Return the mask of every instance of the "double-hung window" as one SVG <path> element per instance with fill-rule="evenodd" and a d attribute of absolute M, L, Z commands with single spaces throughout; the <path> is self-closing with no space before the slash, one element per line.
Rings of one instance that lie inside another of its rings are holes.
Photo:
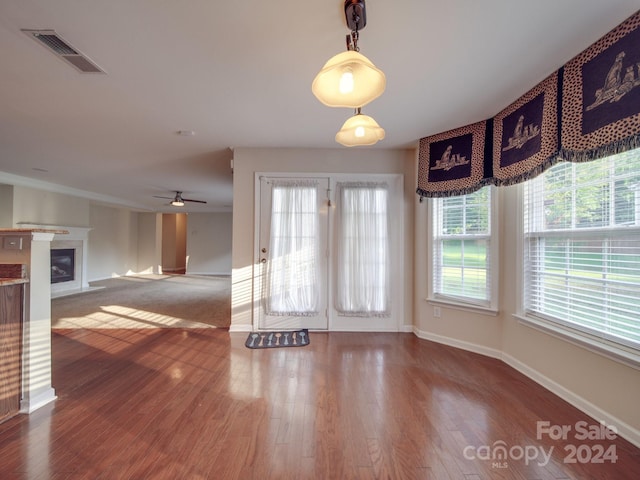
<path fill-rule="evenodd" d="M 614 343 L 640 350 L 640 149 L 585 163 L 560 163 L 524 185 L 524 313 L 562 327 L 580 331 L 596 342 Z"/>
<path fill-rule="evenodd" d="M 494 271 L 492 227 L 494 195 L 493 187 L 485 187 L 468 195 L 432 199 L 432 223 L 431 288 L 430 296 L 431 300 L 464 304 L 487 309 L 495 309 L 496 300 L 493 285 L 495 278 Z"/>

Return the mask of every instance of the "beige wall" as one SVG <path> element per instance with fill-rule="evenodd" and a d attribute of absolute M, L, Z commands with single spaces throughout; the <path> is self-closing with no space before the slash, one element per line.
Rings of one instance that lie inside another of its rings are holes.
<path fill-rule="evenodd" d="M 192 213 L 188 215 L 187 238 L 187 273 L 196 274 L 212 274 L 231 275 L 232 235 L 233 213 L 229 212 L 220 213 Z"/>
<path fill-rule="evenodd" d="M 137 272 L 144 274 L 157 274 L 161 272 L 162 258 L 162 214 L 158 213 L 138 213 L 138 238 L 137 261 Z"/>
<path fill-rule="evenodd" d="M 519 209 L 522 203 L 519 193 L 521 186 L 501 188 L 503 195 L 501 223 L 504 227 L 501 238 L 502 264 L 500 293 L 503 327 L 503 353 L 506 361 L 519 369 L 530 369 L 533 376 L 538 376 L 539 381 L 552 389 L 555 383 L 566 392 L 557 392 L 579 407 L 590 411 L 597 420 L 601 419 L 619 426 L 629 439 L 635 438 L 637 444 L 640 440 L 640 370 L 610 359 L 577 345 L 534 329 L 520 322 L 512 315 L 518 313 L 518 300 L 520 295 L 519 268 L 521 262 L 518 246 L 522 238 L 514 233 L 514 228 L 520 221 Z"/>
<path fill-rule="evenodd" d="M 88 282 L 138 272 L 138 214 L 127 209 L 96 205 L 92 205 L 90 209 L 90 223 L 91 229 L 88 236 Z"/>
<path fill-rule="evenodd" d="M 186 214 L 181 213 L 179 214 L 162 214 L 162 269 L 164 273 L 173 273 L 175 272 L 184 273 L 186 266 L 186 230 L 187 218 Z"/>
<path fill-rule="evenodd" d="M 14 186 L 8 185 L 0 184 L 0 228 L 13 228 L 13 198 Z"/>
<path fill-rule="evenodd" d="M 440 309 L 440 317 L 436 318 L 434 314 L 434 306 L 427 301 L 428 291 L 429 257 L 427 242 L 430 231 L 427 224 L 432 220 L 429 216 L 429 204 L 426 199 L 420 204 L 418 195 L 414 194 L 413 200 L 416 206 L 415 231 L 416 238 L 415 249 L 416 272 L 414 288 L 415 289 L 414 306 L 416 314 L 414 323 L 416 334 L 423 338 L 450 344 L 491 356 L 499 357 L 502 347 L 502 316 L 488 313 L 482 313 L 438 305 Z M 415 182 L 417 186 L 417 175 Z"/>
<path fill-rule="evenodd" d="M 433 318 L 433 306 L 426 303 L 428 266 L 427 237 L 427 202 L 420 204 L 415 194 L 417 163 L 414 152 L 358 149 L 305 150 L 299 149 L 239 149 L 235 151 L 234 172 L 233 252 L 232 256 L 233 306 L 232 329 L 251 328 L 251 296 L 254 230 L 254 172 L 347 173 L 403 173 L 405 177 L 405 248 L 406 322 L 413 323 L 417 335 L 501 358 L 595 417 L 618 425 L 627 437 L 640 443 L 640 371 L 522 324 L 513 315 L 518 311 L 519 283 L 518 267 L 519 261 L 518 238 L 519 207 L 518 186 L 499 188 L 500 206 L 500 287 L 499 315 L 493 316 L 441 307 L 441 318 Z M 89 200 L 17 186 L 14 189 L 13 222 L 90 227 L 88 274 L 90 281 L 150 269 L 160 259 L 158 239 L 160 224 L 155 214 L 139 214 L 123 209 L 94 205 Z M 187 241 L 190 250 L 206 253 L 208 246 L 209 219 L 195 222 L 198 234 Z"/>
<path fill-rule="evenodd" d="M 20 222 L 45 225 L 55 225 L 81 227 L 90 227 L 90 201 L 73 196 L 20 186 L 14 186 L 13 217 L 14 225 Z"/>
<path fill-rule="evenodd" d="M 159 273 L 162 262 L 162 213 L 139 213 L 123 208 L 98 204 L 88 199 L 28 187 L 0 184 L 0 227 L 8 228 L 28 224 L 91 228 L 88 241 L 87 280 L 92 281 L 134 273 Z M 222 262 L 226 261 L 226 273 L 230 273 L 231 255 L 231 213 L 220 214 L 203 214 L 202 220 L 197 220 L 193 239 L 186 239 L 188 225 L 187 215 L 183 213 L 175 227 L 181 231 L 180 239 L 176 238 L 174 248 L 178 248 L 181 261 L 176 261 L 175 252 L 171 263 L 185 267 L 187 243 L 194 254 L 189 265 L 195 272 L 210 273 L 224 273 Z M 211 243 L 215 243 L 215 248 L 211 250 Z"/>
<path fill-rule="evenodd" d="M 416 211 L 415 328 L 419 336 L 501 359 L 556 393 L 595 418 L 615 425 L 626 438 L 640 445 L 640 370 L 611 359 L 565 340 L 532 328 L 522 323 L 514 316 L 519 311 L 521 258 L 519 245 L 522 241 L 519 226 L 521 219 L 520 211 L 522 203 L 519 193 L 522 185 L 497 188 L 499 203 L 499 314 L 495 316 L 445 307 L 441 307 L 441 318 L 434 318 L 433 306 L 426 301 L 428 268 L 427 236 L 428 208 L 426 200 L 421 205 L 416 197 Z"/>
<path fill-rule="evenodd" d="M 414 166 L 414 154 L 412 150 L 344 149 L 251 149 L 239 148 L 234 151 L 234 199 L 233 222 L 232 285 L 232 330 L 249 330 L 252 326 L 252 286 L 253 276 L 255 201 L 255 172 L 323 173 L 404 174 L 405 257 L 403 270 L 407 287 L 404 296 L 405 323 L 411 324 L 412 308 L 413 250 L 413 191 L 415 191 Z"/>

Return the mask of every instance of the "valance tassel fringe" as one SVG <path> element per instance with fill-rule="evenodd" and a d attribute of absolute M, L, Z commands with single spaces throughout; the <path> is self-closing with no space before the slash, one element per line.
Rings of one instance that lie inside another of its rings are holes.
<path fill-rule="evenodd" d="M 593 149 L 584 151 L 574 151 L 565 149 L 561 149 L 558 155 L 561 160 L 577 163 L 580 162 L 587 162 L 603 158 L 639 148 L 640 148 L 640 133 L 621 140 L 597 147 Z"/>

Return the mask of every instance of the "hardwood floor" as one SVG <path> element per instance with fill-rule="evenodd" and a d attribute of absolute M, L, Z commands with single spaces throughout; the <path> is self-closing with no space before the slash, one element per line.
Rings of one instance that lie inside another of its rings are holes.
<path fill-rule="evenodd" d="M 596 426 L 596 422 L 499 361 L 419 339 L 411 334 L 312 333 L 310 346 L 294 348 L 251 350 L 244 347 L 245 334 L 232 334 L 222 329 L 77 330 L 56 330 L 53 334 L 53 383 L 59 399 L 28 416 L 23 414 L 0 424 L 0 479 L 343 479 L 348 478 L 431 479 L 640 479 L 640 450 L 620 438 L 581 442 L 575 439 L 577 421 Z M 538 440 L 537 421 L 572 428 L 567 440 L 552 441 L 546 433 Z M 565 459 L 592 459 L 599 451 L 596 445 L 617 453 L 616 463 L 565 463 Z M 500 451 L 506 445 L 507 455 L 503 460 L 484 458 Z M 566 450 L 568 445 L 576 445 L 576 457 Z M 553 451 L 547 464 L 541 452 Z"/>

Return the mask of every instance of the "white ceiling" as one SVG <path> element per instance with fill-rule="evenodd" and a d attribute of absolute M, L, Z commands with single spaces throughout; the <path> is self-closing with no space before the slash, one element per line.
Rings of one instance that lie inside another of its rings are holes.
<path fill-rule="evenodd" d="M 165 201 L 152 197 L 182 190 L 185 197 L 206 200 L 208 205 L 188 204 L 188 211 L 221 211 L 232 206 L 231 147 L 260 147 L 344 148 L 334 142 L 335 133 L 352 111 L 325 107 L 311 94 L 310 83 L 327 59 L 345 48 L 344 0 L 316 1 L 125 0 L 93 1 L 62 0 L 0 0 L 0 173 L 3 183 L 66 186 L 58 189 L 140 209 L 170 211 Z M 360 34 L 359 49 L 387 74 L 387 87 L 383 96 L 362 109 L 386 129 L 386 138 L 373 148 L 403 148 L 415 146 L 418 138 L 488 118 L 495 114 L 640 8 L 640 0 L 411 0 L 401 1 L 367 0 L 367 26 Z M 106 75 L 81 74 L 24 34 L 19 29 L 52 29 L 107 71 Z M 179 129 L 196 131 L 193 137 L 178 136 Z"/>

